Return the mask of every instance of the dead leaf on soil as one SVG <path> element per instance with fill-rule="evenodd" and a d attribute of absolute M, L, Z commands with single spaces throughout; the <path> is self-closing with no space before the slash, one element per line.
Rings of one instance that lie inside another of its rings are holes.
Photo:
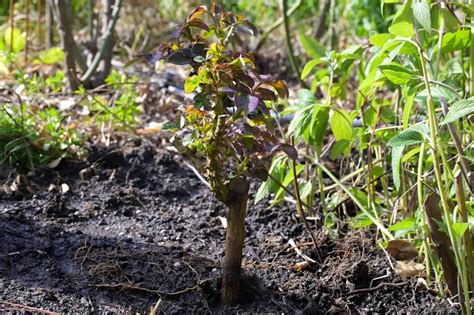
<path fill-rule="evenodd" d="M 419 276 L 423 275 L 424 271 L 424 265 L 413 261 L 397 261 L 396 265 L 395 266 L 395 273 L 398 275 L 408 277 L 412 277 Z"/>
<path fill-rule="evenodd" d="M 224 229 L 227 229 L 227 219 L 225 217 L 219 216 L 218 217 Z"/>
<path fill-rule="evenodd" d="M 144 127 L 145 128 L 140 128 L 136 130 L 137 134 L 142 135 L 152 135 L 158 133 L 161 129 L 161 124 L 160 124 L 156 122 L 151 122 Z"/>
<path fill-rule="evenodd" d="M 303 261 L 301 262 L 295 263 L 295 264 L 290 266 L 290 269 L 296 272 L 300 272 L 307 269 L 311 266 L 311 262 L 307 261 Z"/>
<path fill-rule="evenodd" d="M 393 257 L 398 261 L 405 260 L 409 260 L 414 258 L 418 256 L 418 252 L 414 246 L 409 242 L 405 240 L 390 240 L 387 245 L 386 249 L 390 254 Z"/>
<path fill-rule="evenodd" d="M 62 158 L 59 158 L 55 159 L 51 161 L 47 164 L 48 167 L 52 169 L 56 168 L 59 164 L 61 162 Z"/>

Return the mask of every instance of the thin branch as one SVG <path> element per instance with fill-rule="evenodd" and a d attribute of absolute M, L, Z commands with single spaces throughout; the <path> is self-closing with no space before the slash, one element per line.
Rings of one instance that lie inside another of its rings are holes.
<path fill-rule="evenodd" d="M 95 56 L 91 64 L 85 74 L 81 78 L 81 82 L 86 82 L 90 80 L 92 76 L 96 71 L 103 57 L 106 52 L 110 47 L 115 26 L 119 16 L 120 10 L 122 6 L 123 0 L 118 0 L 115 4 L 111 19 L 106 31 L 104 35 L 104 40 L 102 46 L 99 51 Z"/>

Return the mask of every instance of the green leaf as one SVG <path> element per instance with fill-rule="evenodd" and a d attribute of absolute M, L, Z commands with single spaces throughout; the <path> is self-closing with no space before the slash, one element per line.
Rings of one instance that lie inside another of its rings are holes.
<path fill-rule="evenodd" d="M 444 35 L 442 41 L 441 48 L 441 52 L 443 53 L 447 53 L 455 51 L 461 50 L 468 47 L 470 43 L 470 30 L 460 30 L 458 31 L 453 33 L 449 32 Z"/>
<path fill-rule="evenodd" d="M 312 190 L 313 184 L 310 179 L 310 181 L 304 182 L 304 183 L 300 185 L 300 196 L 303 200 L 307 198 L 310 194 Z"/>
<path fill-rule="evenodd" d="M 403 155 L 404 146 L 399 146 L 401 147 L 394 147 L 392 150 L 392 158 L 391 162 L 393 179 L 394 184 L 397 191 L 400 189 L 401 183 L 400 169 L 401 163 L 401 159 Z"/>
<path fill-rule="evenodd" d="M 386 71 L 382 71 L 386 78 L 393 83 L 397 85 L 401 85 L 408 84 L 413 78 L 413 76 L 403 72 L 399 72 L 391 70 L 384 70 Z"/>
<path fill-rule="evenodd" d="M 416 220 L 413 218 L 405 218 L 405 219 L 390 226 L 389 230 L 392 231 L 411 230 L 416 226 Z"/>
<path fill-rule="evenodd" d="M 452 224 L 452 229 L 455 235 L 459 238 L 463 237 L 464 233 L 465 233 L 469 226 L 468 223 L 464 223 L 456 222 Z"/>
<path fill-rule="evenodd" d="M 459 98 L 459 96 L 453 91 L 444 87 L 438 86 L 436 86 L 431 88 L 431 92 L 433 101 L 437 106 L 440 106 L 440 99 L 443 98 L 449 103 L 447 104 L 451 103 Z M 428 93 L 426 89 L 424 89 L 416 95 L 415 100 L 416 102 L 421 103 L 425 103 L 427 99 Z"/>
<path fill-rule="evenodd" d="M 193 92 L 199 85 L 201 82 L 201 80 L 199 76 L 198 75 L 194 75 L 187 78 L 185 81 L 184 87 L 185 93 L 189 94 Z"/>
<path fill-rule="evenodd" d="M 305 65 L 301 74 L 301 78 L 302 80 L 306 78 L 314 68 L 317 65 L 321 63 L 321 60 L 319 59 L 314 59 L 310 61 Z"/>
<path fill-rule="evenodd" d="M 395 17 L 392 24 L 389 28 L 389 33 L 394 35 L 408 38 L 412 38 L 415 34 L 413 25 L 412 20 L 412 10 L 410 5 L 407 3 L 400 8 Z"/>
<path fill-rule="evenodd" d="M 283 187 L 286 187 L 292 183 L 294 178 L 294 173 L 291 171 L 287 173 L 285 177 L 281 183 Z M 286 192 L 282 187 L 278 188 L 275 194 L 275 200 L 282 200 Z M 296 175 L 298 176 L 304 168 L 304 166 L 302 165 L 296 165 Z"/>
<path fill-rule="evenodd" d="M 463 117 L 471 114 L 474 113 L 474 97 L 471 97 L 471 98 L 463 100 L 458 101 L 451 105 L 448 112 L 446 116 L 441 124 L 444 125 L 455 121 Z"/>
<path fill-rule="evenodd" d="M 326 55 L 326 49 L 313 38 L 306 35 L 302 32 L 299 32 L 299 37 L 305 51 L 310 57 L 314 59 L 318 59 Z"/>
<path fill-rule="evenodd" d="M 300 137 L 304 134 L 308 127 L 311 121 L 311 111 L 312 107 L 311 105 L 307 105 L 307 106 L 300 110 L 296 112 L 292 120 L 289 125 L 287 133 L 289 136 L 293 134 L 296 138 Z"/>
<path fill-rule="evenodd" d="M 440 11 L 441 15 L 444 20 L 445 26 L 448 31 L 453 32 L 457 31 L 460 25 L 458 20 L 453 14 L 451 11 L 445 8 L 441 8 Z"/>
<path fill-rule="evenodd" d="M 62 49 L 58 47 L 53 47 L 51 48 L 41 52 L 38 56 L 38 58 L 41 63 L 50 65 L 55 64 L 61 63 L 64 59 L 64 53 Z"/>
<path fill-rule="evenodd" d="M 346 139 L 341 139 L 343 140 L 336 141 L 334 145 L 332 146 L 330 155 L 330 159 L 334 160 L 340 155 L 345 152 L 350 147 L 351 143 L 351 141 Z"/>
<path fill-rule="evenodd" d="M 418 131 L 409 129 L 406 129 L 393 137 L 389 140 L 388 145 L 392 147 L 403 147 L 407 145 L 418 144 L 422 142 L 423 142 L 424 138 L 423 134 Z"/>
<path fill-rule="evenodd" d="M 431 33 L 431 22 L 430 9 L 429 4 L 425 1 L 423 0 L 418 2 L 418 1 L 413 3 L 412 6 L 413 15 L 414 17 L 423 28 L 429 33 Z"/>
<path fill-rule="evenodd" d="M 411 81 L 417 78 L 416 73 L 396 63 L 390 63 L 392 64 L 378 66 L 379 68 L 386 78 L 396 85 L 402 85 L 407 84 Z"/>
<path fill-rule="evenodd" d="M 277 183 L 272 180 L 269 175 L 267 180 L 263 183 L 262 183 L 257 192 L 255 196 L 254 203 L 255 205 L 264 198 L 273 190 L 277 187 Z M 272 177 L 280 181 L 283 176 L 283 173 L 285 169 L 285 156 L 280 156 L 273 159 L 272 164 L 268 172 L 272 175 Z"/>
<path fill-rule="evenodd" d="M 310 124 L 310 137 L 315 140 L 313 146 L 320 147 L 323 141 L 326 131 L 328 125 L 329 117 L 329 106 L 315 105 L 313 110 L 312 117 Z"/>
<path fill-rule="evenodd" d="M 4 35 L 4 43 L 6 48 L 8 49 L 13 48 L 13 52 L 19 52 L 23 50 L 25 48 L 26 44 L 26 40 L 24 34 L 17 28 L 13 28 L 9 27 L 5 30 Z M 13 36 L 13 46 L 12 43 L 12 34 Z"/>
<path fill-rule="evenodd" d="M 298 95 L 299 105 L 302 106 L 306 106 L 310 105 L 315 104 L 317 100 L 312 92 L 308 89 L 301 89 L 298 91 Z"/>
<path fill-rule="evenodd" d="M 384 46 L 387 41 L 392 39 L 396 37 L 392 34 L 387 33 L 383 33 L 381 34 L 377 34 L 373 35 L 369 38 L 369 42 L 373 45 L 380 48 Z"/>
<path fill-rule="evenodd" d="M 348 112 L 344 109 L 340 109 L 332 112 L 332 116 L 330 122 L 331 129 L 336 140 L 337 141 L 344 139 L 348 140 L 352 140 L 353 138 L 352 120 Z"/>

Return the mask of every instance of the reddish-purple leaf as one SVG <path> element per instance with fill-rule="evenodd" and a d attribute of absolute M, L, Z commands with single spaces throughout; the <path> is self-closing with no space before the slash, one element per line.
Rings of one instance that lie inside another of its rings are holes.
<path fill-rule="evenodd" d="M 207 7 L 203 5 L 197 7 L 188 15 L 187 20 L 188 22 L 198 18 L 201 15 L 206 12 L 207 12 Z"/>
<path fill-rule="evenodd" d="M 178 65 L 187 65 L 191 63 L 192 59 L 192 58 L 180 52 L 176 52 L 169 55 L 167 61 L 170 63 Z"/>
<path fill-rule="evenodd" d="M 277 99 L 277 98 L 274 92 L 268 89 L 262 88 L 258 88 L 256 91 L 256 92 L 261 98 L 261 99 L 265 100 L 269 100 L 273 101 Z"/>
<path fill-rule="evenodd" d="M 210 30 L 207 24 L 205 23 L 200 19 L 197 19 L 197 18 L 188 22 L 188 25 L 191 26 L 199 28 L 203 30 L 208 31 Z"/>
<path fill-rule="evenodd" d="M 223 11 L 222 10 L 220 6 L 215 3 L 215 1 L 212 1 L 211 4 L 211 11 L 210 11 L 212 15 L 219 14 Z"/>
<path fill-rule="evenodd" d="M 241 94 L 243 95 L 236 95 L 234 99 L 235 107 L 244 109 L 248 113 L 256 111 L 258 107 L 260 100 L 258 97 L 251 95 L 245 94 Z"/>
<path fill-rule="evenodd" d="M 289 92 L 287 87 L 285 83 L 281 80 L 277 80 L 270 84 L 276 89 L 276 90 L 280 98 L 284 98 L 289 96 Z"/>
<path fill-rule="evenodd" d="M 273 76 L 272 76 L 268 74 L 260 74 L 260 79 L 261 81 L 266 83 L 274 81 L 274 80 Z"/>
<path fill-rule="evenodd" d="M 235 75 L 234 74 L 234 78 L 245 84 L 250 88 L 253 88 L 254 84 L 254 80 L 249 76 L 245 74 L 242 72 L 243 73 L 239 73 Z"/>
<path fill-rule="evenodd" d="M 295 160 L 298 158 L 298 153 L 296 149 L 292 146 L 288 144 L 282 143 L 273 146 L 270 152 L 272 154 L 276 152 L 277 151 L 281 151 L 283 152 L 292 159 Z"/>

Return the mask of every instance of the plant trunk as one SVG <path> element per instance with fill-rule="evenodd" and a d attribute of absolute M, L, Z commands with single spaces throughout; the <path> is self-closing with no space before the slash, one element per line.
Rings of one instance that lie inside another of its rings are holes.
<path fill-rule="evenodd" d="M 50 7 L 53 7 L 53 1 L 54 1 L 54 5 L 57 9 L 58 25 L 61 41 L 61 45 L 64 52 L 65 64 L 66 71 L 69 84 L 69 88 L 74 91 L 78 88 L 79 82 L 76 73 L 75 50 L 76 43 L 75 42 L 72 30 L 72 18 L 71 5 L 70 1 L 63 0 L 49 0 Z"/>
<path fill-rule="evenodd" d="M 249 184 L 247 180 L 242 178 L 237 178 L 232 181 L 229 186 L 229 198 L 225 203 L 228 208 L 227 217 L 227 229 L 226 236 L 225 257 L 223 267 L 221 295 L 221 306 L 228 307 L 236 305 L 239 297 L 240 282 L 242 255 L 245 236 L 245 218 L 248 198 Z"/>
<path fill-rule="evenodd" d="M 99 86 L 103 84 L 106 77 L 110 74 L 111 70 L 111 63 L 113 55 L 113 49 L 115 45 L 116 41 L 114 31 L 110 34 L 108 30 L 110 24 L 113 17 L 112 15 L 112 11 L 115 4 L 115 0 L 102 0 L 102 5 L 104 11 L 102 15 L 102 28 L 101 33 L 103 37 L 101 40 L 104 46 L 107 36 L 111 37 L 110 38 L 110 44 L 107 45 L 103 54 L 102 61 L 98 73 L 94 76 L 93 81 L 93 86 Z"/>

